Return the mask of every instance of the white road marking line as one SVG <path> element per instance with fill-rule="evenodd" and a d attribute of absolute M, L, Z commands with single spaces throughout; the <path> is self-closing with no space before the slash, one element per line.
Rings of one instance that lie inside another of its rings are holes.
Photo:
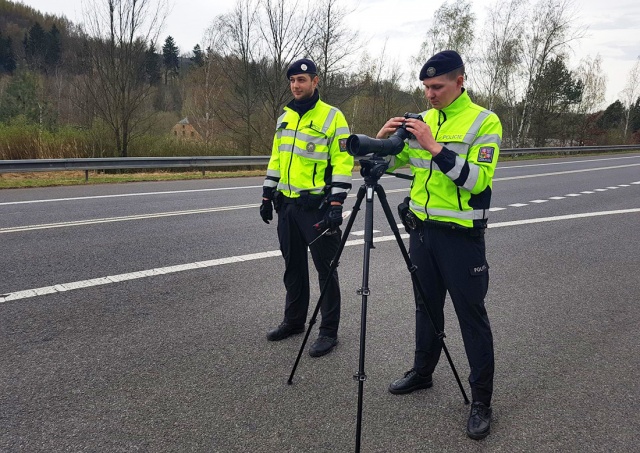
<path fill-rule="evenodd" d="M 564 199 L 567 197 L 559 196 L 555 196 L 553 197 L 549 197 L 549 199 L 554 200 L 559 200 Z"/>
<path fill-rule="evenodd" d="M 571 193 L 569 194 L 564 195 L 567 197 L 577 197 L 581 196 L 581 194 Z"/>
<path fill-rule="evenodd" d="M 538 200 L 533 200 L 529 202 L 531 203 L 544 203 L 550 201 L 548 200 L 536 199 Z"/>
<path fill-rule="evenodd" d="M 603 192 L 609 190 L 607 189 L 593 189 L 597 192 Z"/>
<path fill-rule="evenodd" d="M 497 207 L 491 207 L 489 210 L 490 212 L 494 212 L 504 210 L 508 209 L 507 208 Z"/>
<path fill-rule="evenodd" d="M 0 303 L 30 298 L 41 295 L 52 294 L 71 290 L 103 285 L 119 282 L 185 271 L 219 266 L 234 263 L 275 257 L 282 255 L 279 250 L 270 251 L 230 257 L 197 262 L 152 269 L 86 280 L 54 285 L 50 286 L 0 294 Z M 640 208 L 584 213 L 558 216 L 492 223 L 487 226 L 491 228 L 495 228 L 516 226 L 555 221 L 569 220 L 582 218 L 635 213 L 640 213 Z M 374 242 L 383 242 L 395 240 L 395 235 L 375 237 Z M 348 240 L 344 247 L 364 244 L 364 239 Z M 410 235 L 403 232 L 400 236 L 406 240 Z"/>
<path fill-rule="evenodd" d="M 85 220 L 54 223 L 49 224 L 31 225 L 25 226 L 0 228 L 0 233 L 7 233 L 45 229 L 105 223 L 145 219 L 206 213 L 241 209 L 256 208 L 260 204 L 252 204 L 250 205 L 245 205 L 198 209 L 194 210 L 166 212 L 150 214 L 145 214 L 117 217 Z"/>
<path fill-rule="evenodd" d="M 350 232 L 350 235 L 359 236 L 363 236 L 365 235 L 365 231 L 363 230 L 359 231 L 354 231 Z M 375 230 L 375 229 L 371 232 L 375 233 L 379 233 L 382 231 L 378 230 Z"/>
<path fill-rule="evenodd" d="M 9 202 L 1 202 L 0 206 L 7 205 L 29 204 L 36 203 L 59 202 L 67 201 L 90 200 L 108 198 L 133 197 L 140 196 L 150 196 L 185 193 L 206 192 L 230 190 L 238 190 L 258 188 L 263 188 L 260 184 L 259 186 L 242 186 L 218 188 L 197 189 L 179 190 L 172 191 L 150 192 L 132 193 L 120 194 L 74 197 L 63 198 L 30 200 Z"/>
<path fill-rule="evenodd" d="M 529 204 L 521 203 L 515 203 L 513 204 L 509 204 L 509 206 L 516 207 L 523 207 L 528 205 Z"/>
<path fill-rule="evenodd" d="M 593 194 L 596 192 L 592 191 L 583 191 L 580 193 L 585 194 Z"/>
<path fill-rule="evenodd" d="M 609 169 L 628 168 L 634 166 L 640 166 L 640 163 L 636 164 L 630 164 L 617 166 L 603 167 L 575 170 L 571 170 L 559 172 L 546 173 L 526 175 L 510 177 L 496 178 L 493 179 L 494 182 L 499 181 L 503 181 L 512 180 L 533 178 L 547 176 L 552 176 L 568 174 L 581 173 L 594 171 L 611 170 Z"/>
<path fill-rule="evenodd" d="M 609 186 L 611 187 L 607 187 L 607 189 L 611 189 L 614 190 L 620 188 L 615 186 Z"/>

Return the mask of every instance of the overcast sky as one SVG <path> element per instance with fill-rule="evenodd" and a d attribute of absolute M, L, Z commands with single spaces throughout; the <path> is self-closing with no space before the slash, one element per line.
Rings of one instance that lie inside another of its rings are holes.
<path fill-rule="evenodd" d="M 616 100 L 626 84 L 628 74 L 640 52 L 640 2 L 636 0 L 575 0 L 577 4 L 575 22 L 588 27 L 586 36 L 579 41 L 572 44 L 573 52 L 570 59 L 571 69 L 575 69 L 581 58 L 600 54 L 603 60 L 603 69 L 607 77 L 606 105 Z M 433 13 L 445 0 L 344 0 L 344 4 L 356 9 L 348 17 L 348 22 L 357 29 L 366 41 L 371 54 L 375 56 L 387 42 L 386 55 L 395 56 L 400 61 L 402 69 L 409 73 L 409 66 L 401 62 L 417 54 L 426 32 L 430 26 Z M 170 11 L 161 34 L 161 42 L 169 35 L 174 38 L 182 53 L 189 53 L 194 45 L 201 42 L 205 30 L 216 16 L 230 11 L 234 4 L 234 0 L 169 0 Z M 82 23 L 87 0 L 21 0 L 26 4 L 43 12 L 65 16 L 75 23 Z M 472 8 L 477 17 L 477 36 L 481 35 L 487 6 L 494 4 L 496 0 L 471 0 Z"/>

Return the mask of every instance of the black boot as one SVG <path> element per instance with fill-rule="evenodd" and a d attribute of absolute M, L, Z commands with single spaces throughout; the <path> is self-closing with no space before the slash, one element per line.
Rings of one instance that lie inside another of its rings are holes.
<path fill-rule="evenodd" d="M 404 374 L 404 377 L 392 382 L 389 386 L 389 392 L 393 394 L 407 394 L 419 389 L 431 388 L 433 384 L 431 376 L 421 376 L 414 368 Z"/>
<path fill-rule="evenodd" d="M 309 349 L 310 356 L 315 357 L 319 357 L 327 354 L 337 345 L 338 341 L 336 337 L 332 337 L 320 335 L 312 345 Z"/>
<path fill-rule="evenodd" d="M 279 341 L 287 338 L 292 335 L 297 334 L 304 332 L 304 325 L 296 326 L 291 325 L 286 322 L 282 322 L 278 327 L 268 332 L 267 337 L 267 341 Z"/>
<path fill-rule="evenodd" d="M 478 402 L 473 402 L 472 404 L 467 426 L 467 433 L 470 438 L 477 440 L 485 438 L 490 432 L 490 427 L 492 411 L 491 407 L 486 406 L 484 403 Z"/>

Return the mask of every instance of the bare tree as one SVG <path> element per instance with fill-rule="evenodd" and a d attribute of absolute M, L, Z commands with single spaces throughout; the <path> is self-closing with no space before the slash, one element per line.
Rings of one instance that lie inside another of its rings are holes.
<path fill-rule="evenodd" d="M 524 94 L 515 142 L 516 147 L 522 146 L 530 125 L 531 110 L 533 102 L 538 98 L 538 92 L 541 88 L 540 81 L 547 63 L 555 57 L 563 56 L 570 42 L 582 36 L 584 31 L 573 27 L 574 15 L 572 0 L 540 0 L 534 6 L 528 20 L 529 26 L 522 38 L 524 81 Z"/>
<path fill-rule="evenodd" d="M 575 111 L 579 118 L 578 129 L 576 135 L 579 143 L 584 143 L 587 138 L 591 119 L 589 115 L 600 109 L 605 100 L 606 84 L 606 76 L 602 68 L 602 59 L 599 54 L 593 59 L 589 56 L 581 60 L 576 72 L 576 77 L 581 81 L 583 88 L 582 95 L 580 101 L 576 106 Z"/>
<path fill-rule="evenodd" d="M 224 75 L 224 88 L 226 92 L 212 108 L 219 119 L 232 136 L 241 155 L 252 155 L 256 149 L 261 147 L 263 126 L 258 119 L 262 102 L 263 90 L 259 64 L 263 57 L 260 39 L 258 8 L 257 0 L 238 0 L 232 12 L 220 16 L 214 21 L 213 28 L 220 31 L 220 40 L 219 52 L 214 53 L 217 63 Z"/>
<path fill-rule="evenodd" d="M 487 107 L 492 110 L 498 98 L 508 104 L 510 108 L 514 107 L 517 96 L 512 78 L 517 71 L 520 63 L 521 46 L 520 39 L 524 26 L 524 8 L 525 0 L 499 0 L 488 11 L 488 16 L 484 29 L 485 33 L 481 42 L 480 58 L 477 65 L 479 69 L 477 80 L 483 94 L 486 98 Z"/>
<path fill-rule="evenodd" d="M 313 40 L 308 51 L 317 65 L 320 74 L 323 99 L 330 103 L 343 103 L 359 92 L 357 88 L 343 89 L 346 81 L 345 73 L 349 59 L 360 51 L 363 46 L 359 39 L 359 33 L 349 28 L 345 23 L 346 18 L 354 11 L 338 6 L 338 0 L 320 0 L 313 14 L 316 19 L 314 25 Z"/>
<path fill-rule="evenodd" d="M 640 58 L 639 56 L 628 74 L 626 85 L 621 94 L 622 100 L 625 107 L 624 134 L 625 139 L 627 138 L 627 134 L 629 127 L 629 122 L 633 105 L 640 93 Z"/>
<path fill-rule="evenodd" d="M 221 47 L 222 38 L 220 29 L 210 26 L 205 32 L 203 39 L 206 49 L 197 56 L 199 63 L 194 66 L 187 77 L 187 92 L 184 109 L 190 121 L 201 134 L 205 145 L 205 149 L 209 150 L 215 135 L 215 127 L 216 121 L 214 113 L 214 107 L 220 99 L 223 88 L 222 81 L 222 70 L 219 65 L 220 60 L 213 50 Z"/>
<path fill-rule="evenodd" d="M 290 92 L 286 83 L 286 70 L 289 64 L 296 59 L 304 57 L 314 29 L 308 1 L 304 6 L 300 0 L 261 0 L 262 14 L 259 30 L 262 37 L 266 63 L 260 67 L 263 72 L 263 82 L 266 88 L 265 95 L 266 108 L 274 123 L 280 115 L 282 107 L 290 97 Z"/>
<path fill-rule="evenodd" d="M 446 0 L 435 12 L 433 25 L 427 32 L 426 40 L 422 44 L 419 53 L 414 60 L 421 66 L 430 57 L 436 53 L 443 50 L 454 50 L 463 55 L 467 54 L 471 47 L 474 37 L 475 16 L 471 10 L 471 3 L 466 0 L 455 0 L 451 6 Z"/>
<path fill-rule="evenodd" d="M 153 89 L 146 77 L 144 64 L 147 43 L 156 41 L 165 16 L 166 6 L 165 0 L 92 0 L 85 14 L 86 20 L 85 32 L 88 36 L 86 47 L 86 57 L 91 65 L 91 73 L 86 77 L 81 88 L 86 102 L 84 105 L 88 113 L 94 113 L 106 123 L 114 134 L 118 154 L 123 157 L 127 157 L 130 141 L 143 131 L 152 113 L 150 109 L 145 108 Z"/>

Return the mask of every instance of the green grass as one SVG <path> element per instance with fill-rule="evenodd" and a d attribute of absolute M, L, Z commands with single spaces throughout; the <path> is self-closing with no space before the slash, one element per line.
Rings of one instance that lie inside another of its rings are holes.
<path fill-rule="evenodd" d="M 80 171 L 18 173 L 12 173 L 0 174 L 0 189 L 43 187 L 114 183 L 120 183 L 150 181 L 163 181 L 209 179 L 255 176 L 264 176 L 265 169 L 254 170 L 230 171 L 226 172 L 218 171 L 208 171 L 203 175 L 201 171 L 174 172 L 152 172 L 120 173 L 108 174 L 90 171 L 88 178 L 85 182 L 85 171 Z"/>

